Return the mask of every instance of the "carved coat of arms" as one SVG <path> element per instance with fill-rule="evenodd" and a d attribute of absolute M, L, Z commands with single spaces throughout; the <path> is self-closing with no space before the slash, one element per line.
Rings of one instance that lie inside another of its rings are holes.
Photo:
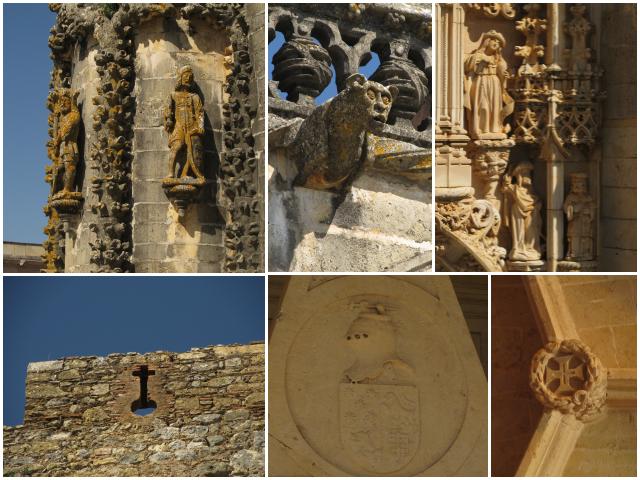
<path fill-rule="evenodd" d="M 356 356 L 356 360 L 345 372 L 339 388 L 340 435 L 343 446 L 353 461 L 372 474 L 391 474 L 408 465 L 418 451 L 421 436 L 419 394 L 413 379 L 414 369 L 396 356 L 395 333 L 390 317 L 386 315 L 383 305 L 376 305 L 358 316 L 352 323 L 346 335 L 347 343 Z"/>

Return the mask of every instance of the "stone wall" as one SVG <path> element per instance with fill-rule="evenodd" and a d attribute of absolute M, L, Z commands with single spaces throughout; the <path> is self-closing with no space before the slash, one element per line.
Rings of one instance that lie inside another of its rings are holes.
<path fill-rule="evenodd" d="M 111 354 L 105 357 L 68 357 L 60 360 L 30 363 L 27 370 L 25 416 L 24 425 L 4 428 L 4 475 L 11 476 L 89 476 L 260 476 L 264 475 L 264 344 L 252 344 L 195 348 L 185 353 Z M 133 374 L 141 366 L 148 366 L 148 400 L 156 403 L 156 408 L 151 414 L 140 416 L 133 413 L 133 403 L 141 397 L 141 379 Z"/>
<path fill-rule="evenodd" d="M 635 271 L 637 252 L 637 213 L 636 208 L 637 186 L 637 83 L 636 74 L 637 52 L 637 4 L 604 4 L 602 11 L 600 60 L 605 72 L 604 77 L 607 96 L 604 102 L 602 139 L 601 180 L 602 186 L 601 223 L 601 271 Z"/>
<path fill-rule="evenodd" d="M 514 476 L 540 419 L 543 409 L 534 397 L 529 386 L 529 373 L 532 355 L 542 346 L 542 340 L 538 332 L 535 319 L 521 277 L 507 276 L 493 276 L 491 281 L 492 309 L 491 315 L 492 339 L 492 393 L 491 404 L 492 426 L 492 457 L 491 475 L 496 476 Z"/>

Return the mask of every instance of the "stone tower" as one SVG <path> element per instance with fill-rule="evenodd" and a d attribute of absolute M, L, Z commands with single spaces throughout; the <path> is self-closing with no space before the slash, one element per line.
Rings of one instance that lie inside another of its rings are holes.
<path fill-rule="evenodd" d="M 49 38 L 53 67 L 48 105 L 51 112 L 48 151 L 51 164 L 46 171 L 51 190 L 45 211 L 49 220 L 45 232 L 45 272 L 253 272 L 263 270 L 263 193 L 264 111 L 263 103 L 264 7 L 258 4 L 52 4 L 58 18 Z"/>

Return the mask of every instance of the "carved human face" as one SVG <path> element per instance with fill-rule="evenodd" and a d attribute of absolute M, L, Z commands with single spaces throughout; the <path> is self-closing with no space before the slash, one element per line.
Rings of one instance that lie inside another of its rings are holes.
<path fill-rule="evenodd" d="M 366 317 L 360 317 L 353 322 L 345 335 L 345 339 L 349 348 L 356 354 L 363 353 L 367 354 L 386 353 L 394 348 L 394 335 L 391 326 L 381 321 Z"/>
<path fill-rule="evenodd" d="M 366 95 L 370 103 L 370 108 L 371 116 L 376 120 L 382 122 L 386 122 L 391 107 L 392 101 L 391 94 L 383 88 L 377 88 L 373 85 L 371 85 L 367 88 Z"/>
<path fill-rule="evenodd" d="M 181 75 L 181 83 L 184 85 L 190 85 L 193 81 L 193 72 L 190 70 L 185 70 Z"/>
<path fill-rule="evenodd" d="M 486 52 L 489 54 L 493 54 L 499 51 L 501 45 L 499 40 L 495 38 L 489 38 L 487 41 L 486 48 Z"/>
<path fill-rule="evenodd" d="M 586 192 L 587 188 L 586 187 L 586 180 L 582 178 L 574 178 L 572 182 L 571 190 L 575 193 L 581 194 Z"/>

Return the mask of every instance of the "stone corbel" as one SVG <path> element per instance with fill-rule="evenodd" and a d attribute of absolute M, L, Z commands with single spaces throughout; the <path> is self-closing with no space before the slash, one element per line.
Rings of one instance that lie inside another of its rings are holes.
<path fill-rule="evenodd" d="M 496 196 L 496 192 L 499 182 L 507 167 L 510 152 L 515 144 L 514 140 L 508 139 L 502 140 L 475 140 L 471 141 L 468 147 L 467 152 L 468 157 L 472 160 L 474 174 L 479 178 L 483 185 L 483 190 L 480 197 L 491 202 L 498 212 L 500 209 L 500 203 Z"/>

